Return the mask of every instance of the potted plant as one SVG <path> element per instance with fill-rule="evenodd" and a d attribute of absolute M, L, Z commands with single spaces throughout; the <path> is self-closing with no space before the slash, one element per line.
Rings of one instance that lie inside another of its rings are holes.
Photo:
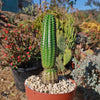
<path fill-rule="evenodd" d="M 53 15 L 49 14 L 48 14 L 44 17 L 43 28 L 43 34 L 41 40 L 41 53 L 42 65 L 44 69 L 42 73 L 38 76 L 34 76 L 34 75 L 30 77 L 27 80 L 26 78 L 25 84 L 26 94 L 28 98 L 28 100 L 42 100 L 40 99 L 47 100 L 72 100 L 74 96 L 76 88 L 76 84 L 73 80 L 69 79 L 67 80 L 64 76 L 63 79 L 60 77 L 58 77 L 58 74 L 56 66 L 55 68 L 56 54 L 56 46 L 57 48 L 56 41 L 56 24 L 55 17 Z"/>
<path fill-rule="evenodd" d="M 10 29 L 9 27 L 3 30 L 2 36 L 0 38 L 0 42 L 1 40 L 0 44 L 2 48 L 1 50 L 3 50 L 2 53 L 3 57 L 2 55 L 1 60 L 5 61 L 6 65 L 7 67 L 7 65 L 11 67 L 15 82 L 16 87 L 21 91 L 25 91 L 24 83 L 25 79 L 34 74 L 38 74 L 42 70 L 40 58 L 40 49 L 39 42 L 40 44 L 39 37 L 40 39 L 39 35 L 37 38 L 35 35 L 36 34 L 33 24 L 27 24 L 27 25 L 23 27 L 23 24 L 19 24 L 21 25 L 19 26 L 18 27 L 14 29 Z"/>

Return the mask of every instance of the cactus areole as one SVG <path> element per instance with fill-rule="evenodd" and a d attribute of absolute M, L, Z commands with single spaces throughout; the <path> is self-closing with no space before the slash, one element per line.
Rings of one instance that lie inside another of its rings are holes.
<path fill-rule="evenodd" d="M 42 65 L 44 69 L 42 76 L 43 82 L 46 83 L 55 83 L 53 82 L 57 81 L 57 73 L 55 69 L 55 68 L 56 52 L 55 54 L 56 50 L 56 21 L 54 16 L 50 14 L 49 14 L 45 16 L 43 22 L 43 31 L 41 41 L 41 53 Z"/>

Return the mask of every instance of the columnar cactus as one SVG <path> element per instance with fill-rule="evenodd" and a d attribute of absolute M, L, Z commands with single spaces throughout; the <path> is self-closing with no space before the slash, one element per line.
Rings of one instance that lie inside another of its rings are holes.
<path fill-rule="evenodd" d="M 55 68 L 56 52 L 55 54 L 56 50 L 56 24 L 55 17 L 53 15 L 49 14 L 44 17 L 43 26 L 43 32 L 41 42 L 41 53 L 42 65 L 44 69 L 43 73 L 42 74 L 42 79 L 43 83 L 48 83 L 46 84 L 50 83 L 54 83 L 58 81 L 57 74 L 57 72 Z"/>

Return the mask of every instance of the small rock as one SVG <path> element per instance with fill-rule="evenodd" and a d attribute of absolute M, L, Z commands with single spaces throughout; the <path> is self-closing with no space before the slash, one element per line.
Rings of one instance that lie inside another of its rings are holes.
<path fill-rule="evenodd" d="M 46 84 L 41 83 L 41 79 L 38 77 L 34 75 L 35 76 L 32 76 L 25 80 L 25 84 L 30 88 L 33 90 L 44 93 L 57 94 L 61 94 L 71 92 L 73 89 L 74 91 L 74 89 L 76 85 L 74 83 L 73 84 L 71 80 L 68 80 L 64 77 L 63 76 L 61 81 L 61 76 L 59 82 L 57 83 L 45 85 Z"/>

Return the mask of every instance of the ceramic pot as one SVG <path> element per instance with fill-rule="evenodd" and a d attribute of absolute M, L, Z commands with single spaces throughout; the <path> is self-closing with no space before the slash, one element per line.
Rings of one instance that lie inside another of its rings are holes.
<path fill-rule="evenodd" d="M 42 93 L 34 91 L 33 90 L 29 88 L 25 85 L 25 89 L 28 100 L 73 100 L 73 98 L 74 98 L 77 85 L 76 86 L 74 90 L 68 93 L 60 94 L 50 94 Z M 75 81 L 71 80 L 72 82 L 76 84 Z"/>

